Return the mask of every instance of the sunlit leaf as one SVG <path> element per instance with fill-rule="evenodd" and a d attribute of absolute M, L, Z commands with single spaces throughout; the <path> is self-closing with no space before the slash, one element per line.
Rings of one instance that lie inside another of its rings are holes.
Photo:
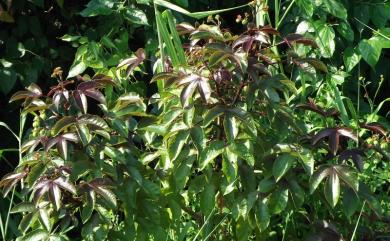
<path fill-rule="evenodd" d="M 223 142 L 218 140 L 214 141 L 213 141 L 206 146 L 201 152 L 199 158 L 199 169 L 202 170 L 208 166 L 208 164 L 221 154 L 222 154 L 223 150 L 225 146 Z"/>

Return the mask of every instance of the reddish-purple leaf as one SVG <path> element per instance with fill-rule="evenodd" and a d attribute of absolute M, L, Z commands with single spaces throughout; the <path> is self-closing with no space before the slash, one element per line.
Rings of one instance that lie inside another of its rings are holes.
<path fill-rule="evenodd" d="M 141 48 L 135 52 L 135 56 L 124 60 L 120 62 L 117 68 L 120 68 L 124 66 L 127 66 L 127 76 L 129 76 L 137 66 L 138 66 L 145 60 L 146 56 L 144 50 Z"/>
<path fill-rule="evenodd" d="M 191 24 L 184 22 L 176 25 L 176 30 L 178 31 L 179 35 L 183 35 L 186 34 L 191 33 L 196 30 Z"/>
<path fill-rule="evenodd" d="M 56 179 L 52 182 L 56 184 L 63 189 L 75 195 L 76 195 L 77 192 L 75 186 L 69 182 L 64 177 L 60 177 Z"/>
<path fill-rule="evenodd" d="M 61 204 L 61 192 L 58 186 L 56 185 L 52 185 L 49 191 L 49 198 L 54 205 L 57 211 L 58 209 L 59 211 Z"/>
<path fill-rule="evenodd" d="M 354 140 L 357 141 L 357 137 L 355 133 L 353 133 L 353 130 L 349 128 L 341 127 L 337 127 L 339 128 L 327 128 L 322 130 L 312 137 L 312 144 L 314 145 L 320 140 L 327 137 L 328 141 L 329 149 L 333 155 L 336 155 L 338 148 L 340 136 L 344 136 Z"/>
<path fill-rule="evenodd" d="M 37 95 L 36 93 L 29 91 L 17 91 L 16 93 L 12 95 L 9 102 L 11 102 L 22 99 L 33 98 L 37 98 L 41 95 Z"/>
<path fill-rule="evenodd" d="M 280 33 L 274 28 L 270 26 L 265 26 L 261 28 L 260 31 L 268 34 L 276 35 L 280 35 Z"/>
<path fill-rule="evenodd" d="M 189 99 L 193 94 L 197 86 L 197 82 L 194 81 L 185 86 L 181 93 L 180 98 L 181 102 L 183 107 L 187 107 Z"/>
<path fill-rule="evenodd" d="M 362 124 L 361 127 L 369 130 L 375 133 L 380 134 L 386 137 L 388 132 L 387 131 L 384 126 L 383 126 L 380 124 L 376 122 L 374 122 L 372 123 Z"/>
<path fill-rule="evenodd" d="M 314 67 L 317 70 L 324 71 L 322 72 L 328 73 L 327 66 L 321 61 L 314 58 L 303 58 L 295 60 L 297 61 L 307 63 Z"/>
<path fill-rule="evenodd" d="M 103 104 L 107 103 L 106 102 L 106 100 L 104 96 L 100 91 L 93 89 L 88 89 L 90 90 L 85 90 L 83 93 L 87 96 L 94 99 L 99 102 Z"/>
<path fill-rule="evenodd" d="M 287 35 L 284 39 L 284 42 L 290 46 L 291 43 L 300 43 L 302 44 L 311 46 L 315 48 L 318 47 L 315 41 L 311 39 L 303 37 L 305 36 L 298 34 L 293 33 L 295 34 L 291 34 Z"/>
<path fill-rule="evenodd" d="M 87 81 L 80 83 L 77 87 L 77 89 L 81 91 L 82 92 L 86 91 L 87 90 L 94 89 L 102 87 L 102 84 L 99 83 L 95 81 L 90 80 L 92 81 Z"/>
<path fill-rule="evenodd" d="M 56 122 L 52 129 L 53 129 L 54 135 L 56 135 L 63 130 L 69 126 L 76 123 L 77 121 L 77 119 L 73 116 L 65 116 Z"/>
<path fill-rule="evenodd" d="M 365 154 L 363 150 L 357 149 L 349 149 L 351 150 L 346 150 L 340 153 L 339 157 L 339 161 L 341 162 L 345 160 L 352 159 L 357 169 L 361 172 L 363 171 L 363 156 L 365 156 Z"/>
<path fill-rule="evenodd" d="M 27 171 L 23 171 L 19 173 L 12 173 L 5 175 L 1 181 L 0 182 L 0 187 L 3 187 L 3 193 L 4 197 L 9 193 L 16 184 L 27 176 Z"/>
<path fill-rule="evenodd" d="M 42 197 L 48 192 L 52 185 L 53 185 L 51 180 L 40 180 L 35 187 L 35 189 L 34 198 L 33 198 L 35 203 L 37 204 Z"/>
<path fill-rule="evenodd" d="M 77 105 L 84 114 L 88 113 L 87 112 L 87 110 L 88 104 L 87 99 L 84 93 L 80 90 L 76 90 L 73 92 L 73 96 L 75 101 Z"/>
<path fill-rule="evenodd" d="M 198 80 L 198 90 L 202 98 L 205 102 L 209 102 L 208 101 L 211 95 L 211 88 L 209 84 L 207 79 L 203 77 L 202 78 Z"/>
<path fill-rule="evenodd" d="M 231 72 L 227 70 L 224 68 L 220 68 L 216 72 L 215 71 L 213 76 L 215 81 L 220 84 L 222 83 L 226 83 L 231 80 L 232 76 Z"/>
<path fill-rule="evenodd" d="M 340 114 L 339 113 L 337 110 L 333 109 L 324 110 L 315 104 L 314 100 L 312 98 L 308 98 L 308 103 L 304 104 L 298 104 L 297 107 L 300 108 L 301 108 L 315 112 L 325 117 L 333 116 L 336 117 Z"/>

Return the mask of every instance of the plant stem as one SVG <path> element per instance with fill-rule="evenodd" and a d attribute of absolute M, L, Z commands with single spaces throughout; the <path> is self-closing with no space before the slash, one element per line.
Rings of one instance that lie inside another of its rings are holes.
<path fill-rule="evenodd" d="M 4 228 L 4 240 L 7 235 L 8 225 L 10 214 L 11 209 L 12 207 L 15 191 L 16 187 L 14 186 L 11 197 L 6 218 Z"/>
<path fill-rule="evenodd" d="M 355 236 L 358 225 L 360 221 L 360 219 L 362 215 L 362 214 L 366 201 L 364 201 L 362 207 L 357 221 L 355 226 L 354 231 L 350 240 L 351 241 L 353 241 Z"/>
<path fill-rule="evenodd" d="M 292 0 L 291 2 L 282 16 L 279 21 L 278 23 L 277 21 L 275 28 L 278 29 L 278 28 L 284 19 L 287 15 L 287 14 L 290 10 L 292 6 L 295 2 L 295 0 Z"/>
<path fill-rule="evenodd" d="M 214 228 L 205 238 L 204 241 L 207 241 L 208 239 L 211 235 L 222 223 L 226 218 L 228 214 L 226 214 L 222 219 Z"/>
<path fill-rule="evenodd" d="M 211 211 L 209 215 L 200 229 L 197 233 L 193 240 L 191 241 L 196 241 L 196 240 L 206 225 L 211 217 L 214 213 L 215 209 L 215 205 L 212 211 Z"/>

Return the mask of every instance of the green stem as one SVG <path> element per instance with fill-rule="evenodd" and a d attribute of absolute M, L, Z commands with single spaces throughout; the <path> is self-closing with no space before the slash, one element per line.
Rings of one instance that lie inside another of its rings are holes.
<path fill-rule="evenodd" d="M 275 28 L 278 29 L 278 28 L 284 19 L 287 15 L 287 14 L 290 10 L 292 6 L 295 2 L 295 0 L 292 0 L 291 2 L 284 13 L 279 21 L 278 23 L 277 21 Z"/>
<path fill-rule="evenodd" d="M 7 238 L 8 225 L 10 214 L 12 207 L 15 191 L 15 188 L 17 187 L 14 186 L 11 197 L 6 218 L 4 228 L 4 241 L 6 236 Z"/>
<path fill-rule="evenodd" d="M 214 213 L 215 209 L 215 205 L 213 209 L 214 210 L 212 210 L 202 226 L 192 241 L 196 241 L 196 240 L 206 225 Z"/>
<path fill-rule="evenodd" d="M 262 26 L 264 26 L 265 20 L 265 16 L 266 12 L 263 9 L 267 4 L 268 1 L 263 2 L 258 0 L 257 2 L 256 0 L 256 23 L 257 27 Z"/>
<path fill-rule="evenodd" d="M 357 221 L 355 227 L 350 241 L 353 241 L 354 240 L 358 225 L 360 221 L 360 219 L 362 215 L 363 210 L 365 206 L 366 201 L 364 201 L 362 207 Z"/>
<path fill-rule="evenodd" d="M 357 87 L 357 108 L 356 113 L 357 111 L 356 118 L 357 133 L 357 137 L 359 133 L 359 122 L 360 104 L 360 75 L 361 69 L 360 71 L 361 65 L 360 67 L 360 62 L 359 60 L 358 66 Z M 359 39 L 361 39 L 362 35 L 362 31 L 360 31 L 359 35 Z M 359 137 L 356 144 L 358 148 L 359 145 Z"/>
<path fill-rule="evenodd" d="M 164 52 L 163 43 L 160 31 L 159 30 L 161 26 L 159 26 L 159 21 L 157 21 L 158 16 L 156 15 L 159 14 L 160 14 L 157 9 L 157 6 L 155 2 L 154 5 L 154 11 L 156 20 L 157 30 L 158 39 L 160 52 L 160 58 L 162 69 L 163 71 L 167 71 L 166 70 L 164 62 L 165 56 L 164 57 Z M 157 84 L 159 92 L 163 91 L 164 86 L 164 82 L 162 80 L 159 80 L 158 82 L 157 80 Z"/>
<path fill-rule="evenodd" d="M 205 238 L 204 241 L 207 241 L 208 239 L 211 235 L 211 233 L 212 235 L 215 231 L 222 223 L 226 218 L 228 214 L 226 214 L 222 219 L 214 228 Z"/>

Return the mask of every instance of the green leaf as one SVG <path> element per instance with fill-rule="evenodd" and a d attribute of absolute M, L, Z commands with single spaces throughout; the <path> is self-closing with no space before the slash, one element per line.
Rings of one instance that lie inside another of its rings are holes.
<path fill-rule="evenodd" d="M 223 154 L 222 165 L 222 170 L 227 179 L 229 183 L 233 183 L 236 179 L 238 170 L 237 159 L 237 155 L 230 151 L 229 148 L 225 148 L 225 150 Z"/>
<path fill-rule="evenodd" d="M 289 181 L 288 179 L 289 186 L 289 190 L 291 194 L 292 198 L 292 202 L 295 208 L 298 208 L 302 206 L 304 202 L 305 194 L 305 192 L 295 179 L 290 179 Z"/>
<path fill-rule="evenodd" d="M 274 191 L 271 195 L 268 203 L 269 205 L 269 209 L 272 214 L 278 214 L 284 210 L 286 208 L 288 200 L 288 189 L 284 189 L 280 190 L 281 189 Z"/>
<path fill-rule="evenodd" d="M 249 141 L 237 141 L 233 143 L 228 147 L 229 150 L 237 155 L 241 158 L 245 160 L 246 160 L 247 164 L 252 167 L 254 166 L 255 160 L 253 154 L 253 147 L 251 142 Z"/>
<path fill-rule="evenodd" d="M 316 190 L 318 186 L 322 181 L 325 177 L 329 175 L 329 167 L 325 165 L 322 166 L 316 170 L 310 178 L 309 184 L 310 186 L 310 192 L 311 194 Z"/>
<path fill-rule="evenodd" d="M 80 12 L 80 15 L 84 17 L 93 17 L 99 15 L 110 15 L 113 11 L 114 2 L 110 0 L 92 0 L 87 4 L 87 8 Z"/>
<path fill-rule="evenodd" d="M 226 137 L 226 138 L 229 143 L 233 142 L 238 133 L 238 124 L 235 118 L 229 113 L 225 115 L 225 116 L 223 124 Z"/>
<path fill-rule="evenodd" d="M 259 199 L 257 202 L 257 210 L 255 214 L 256 223 L 258 228 L 259 228 L 260 232 L 262 232 L 269 226 L 270 220 L 270 212 L 269 214 L 267 199 L 263 198 L 264 199 Z"/>
<path fill-rule="evenodd" d="M 240 217 L 237 222 L 236 227 L 236 234 L 237 238 L 233 240 L 242 241 L 247 241 L 249 237 L 251 231 L 251 227 L 249 223 L 247 218 Z"/>
<path fill-rule="evenodd" d="M 45 240 L 47 239 L 49 235 L 48 231 L 41 229 L 36 229 L 22 237 L 20 240 L 21 241 L 40 241 Z"/>
<path fill-rule="evenodd" d="M 314 24 L 316 32 L 318 33 L 315 39 L 317 44 L 319 47 L 321 55 L 325 58 L 330 58 L 333 54 L 335 50 L 335 40 L 334 42 L 335 34 L 333 28 L 325 23 L 321 22 L 317 22 Z"/>
<path fill-rule="evenodd" d="M 379 59 L 381 52 L 381 46 L 376 41 L 372 41 L 364 39 L 364 40 L 361 41 L 358 46 L 358 49 L 363 59 L 373 68 L 374 68 Z"/>
<path fill-rule="evenodd" d="M 345 67 L 347 72 L 351 71 L 359 62 L 361 58 L 361 56 L 359 52 L 354 49 L 350 47 L 347 47 L 344 52 L 343 58 Z"/>
<path fill-rule="evenodd" d="M 40 220 L 43 225 L 46 229 L 48 231 L 52 230 L 51 229 L 51 226 L 50 219 L 48 211 L 44 208 L 40 208 L 42 209 L 39 209 L 39 214 Z"/>
<path fill-rule="evenodd" d="M 306 62 L 312 66 L 317 70 L 324 71 L 322 72 L 328 73 L 327 66 L 321 61 L 314 58 L 302 58 L 304 59 L 300 59 L 300 61 Z"/>
<path fill-rule="evenodd" d="M 359 188 L 359 183 L 357 175 L 355 169 L 352 168 L 352 167 L 344 165 L 338 165 L 334 167 L 340 179 L 345 183 L 357 193 Z"/>
<path fill-rule="evenodd" d="M 82 209 L 81 214 L 81 218 L 84 225 L 88 220 L 89 220 L 92 215 L 94 208 L 95 208 L 96 196 L 95 192 L 93 190 L 89 190 L 87 193 L 87 199 L 85 204 Z"/>
<path fill-rule="evenodd" d="M 67 34 L 63 35 L 63 36 L 58 39 L 60 39 L 67 42 L 72 42 L 77 40 L 82 36 L 76 35 L 72 35 Z"/>
<path fill-rule="evenodd" d="M 39 177 L 41 177 L 44 172 L 46 171 L 46 167 L 45 167 L 44 163 L 38 163 L 31 168 L 29 173 L 26 179 L 26 180 L 29 185 L 29 186 L 33 186 L 33 184 L 37 181 Z"/>
<path fill-rule="evenodd" d="M 96 115 L 84 114 L 86 115 L 82 115 L 78 120 L 78 122 L 80 125 L 84 124 L 91 125 L 95 127 L 97 127 L 103 129 L 109 129 L 109 127 L 107 123 L 106 123 L 104 119 Z"/>
<path fill-rule="evenodd" d="M 310 0 L 300 0 L 296 1 L 298 7 L 302 9 L 305 13 L 308 16 L 306 17 L 311 17 L 313 15 L 314 9 L 313 2 Z"/>
<path fill-rule="evenodd" d="M 79 60 L 74 63 L 73 64 L 70 68 L 67 78 L 71 78 L 84 72 L 87 67 L 87 65 L 82 61 Z"/>
<path fill-rule="evenodd" d="M 292 155 L 288 154 L 282 154 L 277 157 L 273 165 L 272 173 L 277 183 L 281 179 L 285 173 L 289 170 L 293 163 L 294 158 L 295 159 Z"/>
<path fill-rule="evenodd" d="M 15 70 L 12 68 L 1 68 L 0 71 L 0 78 L 1 82 L 0 89 L 3 94 L 8 94 L 13 88 L 16 82 L 17 78 Z"/>
<path fill-rule="evenodd" d="M 189 136 L 190 132 L 189 130 L 181 130 L 171 138 L 168 143 L 168 150 L 169 158 L 173 161 L 177 158 L 181 151 Z"/>
<path fill-rule="evenodd" d="M 360 203 L 357 194 L 350 188 L 346 188 L 343 194 L 343 210 L 345 215 L 350 219 L 353 214 L 355 213 L 358 208 Z"/>
<path fill-rule="evenodd" d="M 331 14 L 335 17 L 343 19 L 347 19 L 347 10 L 344 6 L 343 4 L 336 0 L 323 0 L 323 3 L 325 7 L 325 10 Z"/>
<path fill-rule="evenodd" d="M 223 152 L 225 146 L 223 141 L 217 140 L 215 140 L 208 144 L 208 146 L 201 151 L 199 158 L 199 169 L 202 170 L 207 167 L 207 165 Z"/>
<path fill-rule="evenodd" d="M 215 204 L 215 188 L 213 184 L 207 183 L 203 191 L 200 195 L 200 208 L 202 212 L 206 217 L 211 213 L 214 208 Z"/>
<path fill-rule="evenodd" d="M 337 204 L 340 194 L 340 185 L 339 178 L 336 172 L 334 170 L 329 176 L 326 184 L 324 188 L 324 191 L 325 197 L 329 204 L 333 207 Z"/>
<path fill-rule="evenodd" d="M 192 165 L 193 167 L 193 163 L 195 160 L 196 159 L 194 155 L 192 155 L 182 161 L 178 167 L 174 170 L 174 177 L 176 186 L 176 190 L 181 190 L 186 187 L 186 183 L 190 176 Z"/>
<path fill-rule="evenodd" d="M 198 126 L 194 126 L 190 131 L 191 138 L 199 153 L 206 147 L 206 144 L 207 140 L 205 136 L 204 129 Z"/>
<path fill-rule="evenodd" d="M 224 113 L 225 109 L 223 106 L 216 106 L 206 112 L 203 119 L 203 126 L 206 127 L 213 121 L 218 117 Z"/>
<path fill-rule="evenodd" d="M 351 42 L 353 42 L 354 38 L 354 32 L 351 25 L 346 21 L 343 21 L 339 23 L 339 24 L 336 28 L 336 29 L 340 34 L 340 35 L 348 41 Z"/>
<path fill-rule="evenodd" d="M 33 203 L 23 202 L 15 206 L 11 209 L 10 213 L 14 213 L 27 212 L 31 213 L 32 212 L 36 210 L 36 209 Z"/>
<path fill-rule="evenodd" d="M 29 213 L 25 215 L 24 216 L 20 222 L 18 228 L 24 233 L 26 232 L 31 225 L 33 225 L 38 218 L 38 212 L 32 212 L 34 213 Z"/>
<path fill-rule="evenodd" d="M 302 163 L 303 166 L 306 172 L 311 176 L 313 174 L 314 170 L 314 158 L 310 151 L 306 149 L 303 149 L 300 154 L 299 156 L 300 156 Z"/>
<path fill-rule="evenodd" d="M 124 14 L 124 17 L 131 22 L 136 24 L 145 25 L 149 25 L 148 22 L 148 20 L 146 14 L 142 11 L 136 8 L 128 6 Z"/>
<path fill-rule="evenodd" d="M 99 186 L 94 189 L 101 197 L 103 197 L 112 207 L 116 207 L 117 206 L 117 202 L 115 194 L 113 192 L 106 188 L 101 186 Z"/>

